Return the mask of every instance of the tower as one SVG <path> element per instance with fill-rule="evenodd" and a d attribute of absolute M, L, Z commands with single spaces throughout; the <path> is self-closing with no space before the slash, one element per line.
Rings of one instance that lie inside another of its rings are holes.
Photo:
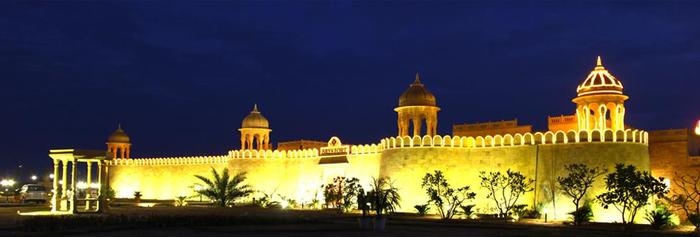
<path fill-rule="evenodd" d="M 403 94 L 399 97 L 399 106 L 394 109 L 398 114 L 398 136 L 409 136 L 409 128 L 412 122 L 413 128 L 413 136 L 421 136 L 421 129 L 425 120 L 426 128 L 426 135 L 432 136 L 436 135 L 437 123 L 437 112 L 441 110 L 436 105 L 436 98 L 431 92 L 427 90 L 420 80 L 420 76 L 417 72 L 416 75 L 415 80 Z"/>
<path fill-rule="evenodd" d="M 625 114 L 624 101 L 628 99 L 628 96 L 624 95 L 622 83 L 605 69 L 599 55 L 596 66 L 581 84 L 577 88 L 577 92 L 578 96 L 572 100 L 577 106 L 576 113 L 579 130 L 592 130 L 596 129 L 603 131 L 610 129 L 614 131 L 625 129 Z"/>
<path fill-rule="evenodd" d="M 258 110 L 257 104 L 255 104 L 253 110 L 243 119 L 241 127 L 239 130 L 241 134 L 241 149 L 254 149 L 263 150 L 270 149 L 270 139 L 269 135 L 271 131 L 269 128 L 269 122 Z"/>
<path fill-rule="evenodd" d="M 113 159 L 130 159 L 130 147 L 131 145 L 129 136 L 125 132 L 122 128 L 120 124 L 119 124 L 117 129 L 109 136 L 106 143 L 107 145 L 107 152 L 112 154 Z"/>

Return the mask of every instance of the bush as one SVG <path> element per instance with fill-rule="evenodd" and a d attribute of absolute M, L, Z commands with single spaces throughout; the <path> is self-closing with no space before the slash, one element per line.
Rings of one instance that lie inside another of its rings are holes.
<path fill-rule="evenodd" d="M 187 200 L 186 202 L 187 197 L 185 196 L 177 196 L 175 200 L 173 205 L 176 207 L 183 207 L 187 205 Z"/>
<path fill-rule="evenodd" d="M 585 204 L 580 207 L 576 210 L 568 213 L 573 221 L 574 225 L 580 225 L 584 223 L 587 223 L 591 221 L 593 217 L 593 214 L 590 203 L 586 202 Z"/>
<path fill-rule="evenodd" d="M 420 216 L 425 216 L 429 210 L 430 208 L 429 204 L 425 204 L 421 205 L 416 205 L 413 207 L 417 210 L 417 214 Z"/>
<path fill-rule="evenodd" d="M 537 219 L 541 218 L 542 214 L 541 211 L 535 208 L 533 209 L 527 208 L 520 214 L 522 214 L 521 218 Z"/>
<path fill-rule="evenodd" d="M 650 224 L 652 228 L 657 230 L 662 229 L 669 228 L 675 226 L 672 220 L 673 218 L 673 213 L 671 213 L 665 205 L 659 205 L 653 210 L 646 213 L 646 219 Z"/>
<path fill-rule="evenodd" d="M 695 226 L 700 226 L 700 214 L 696 213 L 693 213 L 688 215 L 688 221 Z"/>
<path fill-rule="evenodd" d="M 474 209 L 475 205 L 471 204 L 473 205 L 468 205 L 460 206 L 462 210 L 462 212 L 467 219 L 471 219 L 474 215 L 476 213 Z"/>

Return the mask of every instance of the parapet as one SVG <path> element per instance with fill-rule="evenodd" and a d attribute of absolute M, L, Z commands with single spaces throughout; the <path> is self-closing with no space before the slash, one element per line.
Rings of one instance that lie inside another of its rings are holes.
<path fill-rule="evenodd" d="M 412 147 L 450 147 L 473 148 L 498 147 L 528 145 L 555 144 L 581 143 L 604 142 L 620 142 L 648 144 L 648 133 L 644 131 L 627 129 L 628 130 L 606 130 L 603 132 L 596 130 L 589 131 L 583 130 L 578 131 L 572 130 L 567 132 L 563 131 L 552 131 L 531 133 L 498 135 L 492 136 L 461 137 L 457 136 L 452 137 L 448 136 L 427 136 L 421 137 L 417 136 L 411 137 L 407 136 L 401 137 L 400 136 L 382 139 L 381 143 L 382 149 L 386 149 Z"/>

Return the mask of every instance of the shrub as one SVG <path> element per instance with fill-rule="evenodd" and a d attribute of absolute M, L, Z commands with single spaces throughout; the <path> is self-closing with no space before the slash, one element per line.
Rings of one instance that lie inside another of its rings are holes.
<path fill-rule="evenodd" d="M 498 172 L 480 172 L 481 187 L 489 191 L 486 196 L 495 202 L 495 206 L 499 212 L 499 216 L 505 220 L 507 220 L 513 209 L 517 204 L 520 198 L 526 193 L 535 190 L 531 187 L 535 180 L 528 178 L 518 171 L 513 171 L 509 169 L 505 174 Z"/>
<path fill-rule="evenodd" d="M 417 214 L 420 216 L 424 216 L 428 214 L 427 213 L 430 209 L 430 208 L 429 204 L 425 204 L 421 205 L 416 205 L 413 207 L 417 210 Z"/>
<path fill-rule="evenodd" d="M 232 206 L 236 200 L 240 198 L 244 198 L 248 196 L 253 192 L 250 186 L 244 183 L 246 179 L 246 173 L 244 172 L 238 173 L 232 176 L 229 175 L 229 170 L 225 167 L 220 174 L 212 167 L 212 173 L 213 179 L 208 178 L 200 175 L 195 175 L 195 177 L 205 184 L 204 188 L 194 191 L 204 196 L 215 202 L 220 207 Z"/>
<path fill-rule="evenodd" d="M 615 207 L 620 213 L 624 224 L 629 223 L 634 223 L 635 217 L 638 211 L 643 207 L 647 205 L 650 198 L 655 195 L 661 197 L 667 192 L 667 187 L 663 182 L 663 178 L 659 179 L 655 178 L 648 171 L 639 171 L 635 166 L 631 165 L 617 164 L 615 168 L 615 172 L 608 174 L 605 180 L 606 188 L 606 192 L 599 195 L 597 197 L 603 207 L 607 209 L 611 205 Z"/>
<path fill-rule="evenodd" d="M 576 210 L 568 213 L 570 215 L 574 225 L 580 225 L 584 223 L 588 223 L 593 217 L 593 213 L 591 208 L 591 204 L 588 202 L 586 202 Z"/>
<path fill-rule="evenodd" d="M 376 217 L 381 219 L 383 215 L 389 213 L 393 213 L 396 209 L 400 207 L 400 202 L 401 198 L 397 188 L 396 188 L 391 180 L 387 177 L 381 177 L 379 178 L 373 178 L 371 185 L 371 189 L 368 193 L 368 201 L 369 199 L 372 206 L 372 209 L 376 212 Z"/>
<path fill-rule="evenodd" d="M 422 188 L 424 188 L 430 200 L 430 203 L 434 204 L 437 209 L 437 211 L 443 219 L 451 219 L 457 212 L 457 208 L 460 207 L 463 202 L 469 199 L 475 199 L 476 193 L 470 191 L 470 187 L 466 186 L 455 188 L 451 187 L 441 171 L 435 169 L 434 174 L 428 173 L 423 177 L 422 184 Z"/>
<path fill-rule="evenodd" d="M 174 206 L 178 207 L 182 207 L 187 205 L 186 196 L 177 196 L 174 202 Z"/>
<path fill-rule="evenodd" d="M 688 215 L 688 221 L 695 226 L 700 226 L 700 214 L 696 213 L 692 213 Z"/>
<path fill-rule="evenodd" d="M 646 213 L 646 219 L 650 224 L 652 228 L 657 230 L 672 227 L 675 225 L 672 220 L 673 215 L 668 209 L 665 205 L 659 205 L 653 210 Z"/>
<path fill-rule="evenodd" d="M 572 213 L 577 213 L 580 208 L 580 201 L 585 197 L 587 192 L 593 185 L 596 179 L 606 173 L 608 170 L 597 167 L 589 167 L 584 164 L 572 164 L 564 166 L 569 175 L 562 177 L 557 177 L 557 182 L 560 189 L 563 194 L 571 198 L 575 208 Z M 583 223 L 578 221 L 574 217 L 574 224 L 577 225 Z"/>
<path fill-rule="evenodd" d="M 474 209 L 475 205 L 471 204 L 472 205 L 468 205 L 460 206 L 460 207 L 462 210 L 462 212 L 467 219 L 471 219 L 474 215 L 476 213 Z"/>
<path fill-rule="evenodd" d="M 133 194 L 135 202 L 139 203 L 141 201 L 142 193 L 139 191 L 135 191 Z"/>

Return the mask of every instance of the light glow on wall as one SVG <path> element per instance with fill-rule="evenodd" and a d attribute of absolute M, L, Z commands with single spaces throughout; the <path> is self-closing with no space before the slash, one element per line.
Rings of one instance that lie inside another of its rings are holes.
<path fill-rule="evenodd" d="M 700 135 L 700 121 L 699 119 L 695 128 L 695 133 L 696 135 Z"/>

